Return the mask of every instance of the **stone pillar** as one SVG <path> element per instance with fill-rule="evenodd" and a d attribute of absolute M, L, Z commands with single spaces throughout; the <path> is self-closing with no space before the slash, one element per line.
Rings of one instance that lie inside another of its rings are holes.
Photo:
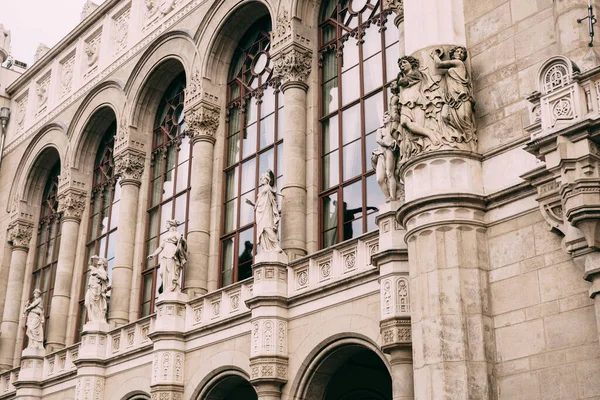
<path fill-rule="evenodd" d="M 405 55 L 405 49 L 404 44 L 405 40 L 404 27 L 404 0 L 384 0 L 384 9 L 392 11 L 395 14 L 394 23 L 398 29 L 399 49 L 399 56 L 401 57 Z"/>
<path fill-rule="evenodd" d="M 256 255 L 253 267 L 254 282 L 253 287 L 253 297 L 246 301 L 248 307 L 252 309 L 250 362 L 251 376 L 250 381 L 257 391 L 258 400 L 281 400 L 281 386 L 287 382 L 288 359 L 287 328 L 287 268 L 288 260 L 286 255 L 282 253 L 260 253 Z"/>
<path fill-rule="evenodd" d="M 211 215 L 210 211 L 212 192 L 213 166 L 215 135 L 219 122 L 219 107 L 203 100 L 192 106 L 188 106 L 189 101 L 186 97 L 186 109 L 185 113 L 186 129 L 190 137 L 193 148 L 191 187 L 189 209 L 192 210 L 189 221 L 187 238 L 188 244 L 188 267 L 185 272 L 185 289 L 190 297 L 194 298 L 207 292 L 208 264 L 210 245 L 210 227 Z"/>
<path fill-rule="evenodd" d="M 33 224 L 28 220 L 18 219 L 9 225 L 8 239 L 10 244 L 12 244 L 12 250 L 8 281 L 8 290 L 7 290 L 2 323 L 0 327 L 0 370 L 7 370 L 13 368 L 15 349 L 18 332 L 19 321 L 22 314 L 22 299 L 27 257 L 30 243 L 33 232 Z"/>
<path fill-rule="evenodd" d="M 105 368 L 104 366 L 107 355 L 108 331 L 109 327 L 108 323 L 102 322 L 88 322 L 83 327 L 81 343 L 80 342 L 78 357 L 74 362 L 77 367 L 77 371 L 75 400 L 103 400 L 105 389 Z"/>
<path fill-rule="evenodd" d="M 43 369 L 45 350 L 43 349 L 33 349 L 27 348 L 22 351 L 20 370 L 19 371 L 18 379 L 14 384 L 17 390 L 16 393 L 16 399 L 31 400 L 37 400 L 42 399 L 42 391 Z"/>
<path fill-rule="evenodd" d="M 151 383 L 151 390 L 152 398 L 171 400 L 183 400 L 185 355 L 185 341 L 184 336 L 186 321 L 186 304 L 188 300 L 188 294 L 176 292 L 165 292 L 160 295 L 156 305 L 157 309 L 156 321 L 153 332 L 149 335 L 154 344 Z"/>
<path fill-rule="evenodd" d="M 46 338 L 47 336 L 46 347 L 49 353 L 65 347 L 65 342 L 73 276 L 76 253 L 78 246 L 79 229 L 82 215 L 87 202 L 86 193 L 78 189 L 70 188 L 59 193 L 59 210 L 62 214 L 61 243 L 63 243 L 59 250 L 53 296 L 51 300 L 51 315 L 50 322 L 47 327 Z"/>
<path fill-rule="evenodd" d="M 282 199 L 281 212 L 282 216 L 281 231 L 281 246 L 291 261 L 306 254 L 307 231 L 306 216 L 307 199 L 306 168 L 306 118 L 306 94 L 308 87 L 306 82 L 311 71 L 312 51 L 305 46 L 311 41 L 303 38 L 302 27 L 294 21 L 277 20 L 278 28 L 273 38 L 273 51 L 274 73 L 280 81 L 284 99 L 283 124 L 283 155 L 285 162 L 285 169 L 281 189 Z M 302 43 L 298 40 L 294 41 L 295 37 L 305 39 Z"/>
<path fill-rule="evenodd" d="M 115 172 L 120 178 L 121 192 L 120 205 L 115 254 L 115 262 L 112 273 L 110 308 L 109 306 L 108 322 L 111 327 L 121 326 L 129 322 L 129 309 L 132 277 L 139 196 L 139 190 L 144 169 L 145 153 L 132 147 L 126 147 L 114 155 L 115 167 Z"/>
<path fill-rule="evenodd" d="M 380 328 L 383 342 L 381 350 L 390 355 L 393 395 L 393 400 L 414 400 L 411 326 L 411 316 L 408 253 L 404 238 L 405 232 L 395 219 L 395 211 L 401 204 L 398 200 L 381 206 L 376 220 L 379 227 L 379 236 L 378 251 L 372 257 L 372 264 L 378 267 L 380 272 L 381 313 Z"/>

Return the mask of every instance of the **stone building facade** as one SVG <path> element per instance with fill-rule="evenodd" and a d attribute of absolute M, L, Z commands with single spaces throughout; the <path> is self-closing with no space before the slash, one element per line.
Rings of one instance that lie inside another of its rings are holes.
<path fill-rule="evenodd" d="M 23 73 L 0 69 L 0 106 L 12 110 L 2 127 L 3 143 L 0 176 L 0 399 L 154 400 L 279 399 L 600 399 L 599 301 L 600 241 L 600 61 L 586 23 L 576 22 L 588 14 L 587 0 L 266 0 L 106 0 L 100 7 L 87 3 L 79 25 Z M 272 169 L 281 209 L 280 240 L 284 253 L 258 253 L 253 210 L 245 202 L 256 198 L 262 172 Z M 178 220 L 177 230 L 187 238 L 188 259 L 179 282 L 184 293 L 172 295 L 162 286 L 157 262 L 148 259 L 164 238 L 166 220 Z M 85 295 L 92 255 L 107 259 L 109 283 L 107 325 L 86 323 Z M 400 161 L 387 173 L 372 158 L 383 124 L 394 123 Z M 38 290 L 44 348 L 36 350 L 27 309 Z M 0 61 L 7 57 L 11 34 L 0 25 Z M 394 114 L 394 82 L 401 85 L 399 115 L 384 121 L 384 111 Z M 383 196 L 378 183 L 388 188 L 393 175 L 399 188 Z"/>

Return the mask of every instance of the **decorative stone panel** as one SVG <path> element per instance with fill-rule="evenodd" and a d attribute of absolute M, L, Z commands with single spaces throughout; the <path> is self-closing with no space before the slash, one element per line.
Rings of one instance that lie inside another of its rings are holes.
<path fill-rule="evenodd" d="M 103 400 L 104 396 L 104 390 L 105 378 L 97 376 L 78 376 L 76 384 L 76 400 Z"/>
<path fill-rule="evenodd" d="M 288 378 L 288 362 L 287 358 L 271 357 L 258 357 L 250 360 L 250 381 L 253 383 L 264 381 L 286 383 Z"/>
<path fill-rule="evenodd" d="M 387 321 L 381 322 L 380 327 L 382 338 L 382 350 L 385 352 L 393 347 L 402 346 L 407 346 L 412 344 L 412 331 L 410 319 L 395 319 Z"/>
<path fill-rule="evenodd" d="M 184 353 L 181 351 L 171 350 L 169 351 L 156 351 L 153 356 L 152 375 L 152 385 L 162 384 L 179 385 L 183 384 L 184 372 Z"/>
<path fill-rule="evenodd" d="M 59 98 L 62 99 L 70 93 L 73 83 L 74 72 L 75 56 L 75 50 L 72 53 L 63 59 L 60 63 L 60 81 Z"/>
<path fill-rule="evenodd" d="M 262 356 L 287 356 L 287 323 L 284 319 L 276 318 L 258 318 L 252 321 L 251 342 L 251 357 Z"/>
<path fill-rule="evenodd" d="M 129 27 L 129 23 L 131 7 L 129 6 L 124 9 L 120 11 L 113 17 L 112 46 L 113 52 L 113 56 L 117 56 L 124 51 L 127 46 L 128 33 Z"/>
<path fill-rule="evenodd" d="M 97 70 L 99 57 L 100 55 L 101 46 L 102 30 L 98 30 L 87 38 L 84 43 L 85 61 L 84 77 L 87 78 Z"/>
<path fill-rule="evenodd" d="M 49 71 L 47 74 L 46 74 L 36 82 L 36 87 L 37 107 L 36 116 L 46 111 L 46 109 L 49 93 L 50 87 L 51 75 Z"/>

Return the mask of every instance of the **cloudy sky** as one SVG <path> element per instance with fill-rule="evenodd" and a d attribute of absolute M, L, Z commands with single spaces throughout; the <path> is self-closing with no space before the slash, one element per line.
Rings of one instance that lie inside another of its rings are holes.
<path fill-rule="evenodd" d="M 34 54 L 40 42 L 52 47 L 71 31 L 80 21 L 80 16 L 85 0 L 0 0 L 0 22 L 7 29 L 11 31 L 11 54 L 17 60 L 25 62 L 30 66 L 33 62 Z M 96 0 L 96 4 L 101 4 L 104 0 Z"/>

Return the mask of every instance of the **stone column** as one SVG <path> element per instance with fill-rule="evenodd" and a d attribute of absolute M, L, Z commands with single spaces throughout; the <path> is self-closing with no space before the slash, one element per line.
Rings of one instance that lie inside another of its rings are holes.
<path fill-rule="evenodd" d="M 139 190 L 144 169 L 145 153 L 132 147 L 126 147 L 114 155 L 115 167 L 115 172 L 120 178 L 121 192 L 119 216 L 116 241 L 117 245 L 115 251 L 115 262 L 112 273 L 111 294 L 108 321 L 111 327 L 121 326 L 129 322 L 129 309 L 132 277 L 139 196 Z"/>
<path fill-rule="evenodd" d="M 287 270 L 288 260 L 286 255 L 282 253 L 260 253 L 256 255 L 253 267 L 254 282 L 253 287 L 253 297 L 246 301 L 248 307 L 252 309 L 250 362 L 251 376 L 250 381 L 257 391 L 258 400 L 281 400 L 281 386 L 287 382 L 288 359 L 287 328 Z"/>
<path fill-rule="evenodd" d="M 393 395 L 393 400 L 414 400 L 412 349 L 411 326 L 411 316 L 408 253 L 404 238 L 405 232 L 395 220 L 395 210 L 402 205 L 398 200 L 379 206 L 379 214 L 376 220 L 379 227 L 379 234 L 378 251 L 372 257 L 372 264 L 378 267 L 380 272 L 381 315 L 380 328 L 383 341 L 381 350 L 390 355 Z"/>
<path fill-rule="evenodd" d="M 46 348 L 50 352 L 63 348 L 65 344 L 67 325 L 76 252 L 78 245 L 79 230 L 82 214 L 85 208 L 87 200 L 86 193 L 78 189 L 70 188 L 59 193 L 59 210 L 62 214 L 61 241 L 62 245 L 59 250 L 53 296 L 51 300 L 51 315 L 46 334 L 47 339 Z"/>
<path fill-rule="evenodd" d="M 186 123 L 186 130 L 190 137 L 193 150 L 190 201 L 189 205 L 190 215 L 187 238 L 189 259 L 185 273 L 185 289 L 191 299 L 207 292 L 208 265 L 210 246 L 210 232 L 212 187 L 215 134 L 218 127 L 220 115 L 218 106 L 201 99 L 199 103 L 192 106 L 186 105 L 185 117 Z"/>
<path fill-rule="evenodd" d="M 0 370 L 5 370 L 13 368 L 15 349 L 19 323 L 22 313 L 22 299 L 27 257 L 30 243 L 33 232 L 33 224 L 28 220 L 17 219 L 9 227 L 8 238 L 9 242 L 12 246 L 12 251 L 5 304 L 2 323 L 0 327 Z"/>
<path fill-rule="evenodd" d="M 404 44 L 405 40 L 404 27 L 404 0 L 384 0 L 384 9 L 392 11 L 395 14 L 394 23 L 398 29 L 399 49 L 399 56 L 401 57 L 405 55 L 405 49 Z"/>
<path fill-rule="evenodd" d="M 283 155 L 285 162 L 285 169 L 281 191 L 283 197 L 281 210 L 282 216 L 282 226 L 281 245 L 291 261 L 306 254 L 306 201 L 307 197 L 306 178 L 306 95 L 308 88 L 306 82 L 311 70 L 312 53 L 308 48 L 293 42 L 281 48 L 273 57 L 274 61 L 274 73 L 280 80 L 284 99 L 283 126 Z"/>

